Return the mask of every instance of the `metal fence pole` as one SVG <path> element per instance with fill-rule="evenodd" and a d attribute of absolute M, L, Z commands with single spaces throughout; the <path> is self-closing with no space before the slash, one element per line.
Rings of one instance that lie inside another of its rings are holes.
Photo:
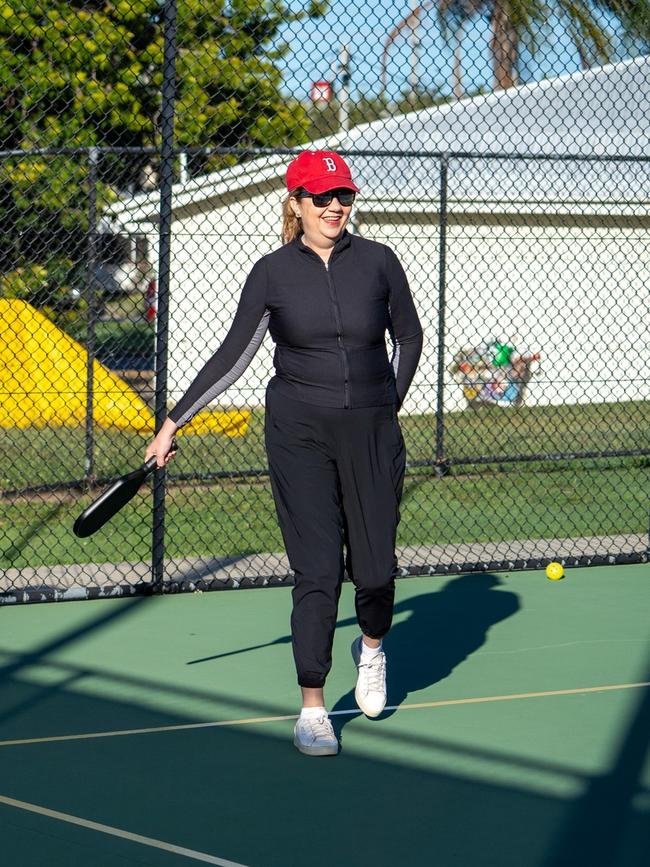
<path fill-rule="evenodd" d="M 160 429 L 167 413 L 167 378 L 170 262 L 174 145 L 174 116 L 176 85 L 176 17 L 177 9 L 176 0 L 166 0 L 164 8 L 164 57 L 161 124 L 160 207 L 158 283 L 159 288 L 155 359 L 155 416 L 156 432 Z M 154 475 L 154 494 L 152 540 L 152 583 L 158 588 L 163 582 L 164 567 L 165 473 L 163 469 Z"/>
<path fill-rule="evenodd" d="M 444 476 L 447 468 L 444 453 L 444 362 L 445 340 L 446 298 L 446 248 L 448 156 L 443 154 L 440 160 L 440 181 L 439 264 L 438 324 L 437 369 L 436 424 L 436 473 L 438 477 Z"/>
<path fill-rule="evenodd" d="M 96 263 L 97 255 L 97 189 L 99 149 L 91 146 L 88 150 L 88 221 L 86 252 L 86 293 L 88 308 L 86 343 L 87 358 L 86 373 L 86 404 L 84 476 L 87 484 L 93 480 L 95 475 L 94 456 L 94 428 L 93 424 L 94 404 L 94 380 L 95 334 L 97 315 Z"/>

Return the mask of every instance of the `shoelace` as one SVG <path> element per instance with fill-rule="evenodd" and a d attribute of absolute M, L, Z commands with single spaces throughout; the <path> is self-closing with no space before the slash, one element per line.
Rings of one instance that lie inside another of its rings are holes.
<path fill-rule="evenodd" d="M 330 719 L 326 716 L 322 716 L 308 720 L 312 736 L 316 739 L 332 737 L 334 734 Z"/>
<path fill-rule="evenodd" d="M 366 671 L 365 683 L 367 692 L 372 691 L 383 691 L 385 683 L 385 657 L 382 653 L 378 658 L 369 663 L 360 663 L 360 668 L 363 667 Z"/>

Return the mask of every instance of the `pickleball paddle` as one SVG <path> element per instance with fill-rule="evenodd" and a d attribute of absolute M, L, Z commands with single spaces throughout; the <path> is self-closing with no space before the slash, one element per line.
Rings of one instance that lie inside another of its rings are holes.
<path fill-rule="evenodd" d="M 158 458 L 154 456 L 139 468 L 124 475 L 115 481 L 94 500 L 76 519 L 73 526 L 73 533 L 79 537 L 86 537 L 91 535 L 103 526 L 135 496 L 145 481 L 156 468 Z M 172 450 L 177 450 L 175 441 L 172 445 Z"/>

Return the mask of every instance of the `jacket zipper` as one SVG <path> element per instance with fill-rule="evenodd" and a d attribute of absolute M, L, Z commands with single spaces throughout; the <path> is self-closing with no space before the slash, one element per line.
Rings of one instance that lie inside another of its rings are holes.
<path fill-rule="evenodd" d="M 334 311 L 337 329 L 337 338 L 338 346 L 342 356 L 344 373 L 344 408 L 350 408 L 349 379 L 349 368 L 347 354 L 343 341 L 342 324 L 341 316 L 335 289 L 331 275 L 329 263 L 324 263 L 325 267 L 330 295 Z"/>

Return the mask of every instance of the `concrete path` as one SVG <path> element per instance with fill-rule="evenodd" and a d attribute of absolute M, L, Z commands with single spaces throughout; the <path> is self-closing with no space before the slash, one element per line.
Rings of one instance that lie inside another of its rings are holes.
<path fill-rule="evenodd" d="M 425 574 L 442 571 L 447 567 L 461 567 L 461 571 L 469 571 L 470 564 L 502 564 L 501 569 L 521 568 L 521 561 L 586 557 L 606 558 L 617 555 L 648 554 L 648 538 L 640 534 L 618 535 L 557 539 L 514 540 L 495 543 L 448 544 L 443 546 L 418 546 L 397 548 L 401 574 Z M 29 589 L 54 588 L 61 590 L 105 586 L 135 585 L 150 580 L 151 561 L 72 564 L 16 569 L 0 570 L 0 592 Z M 292 575 L 286 555 L 282 553 L 262 553 L 257 555 L 216 557 L 209 559 L 197 557 L 167 560 L 165 578 L 169 581 L 193 584 L 199 582 L 211 583 L 217 581 L 234 587 L 245 581 L 263 584 L 283 578 L 291 584 Z"/>

